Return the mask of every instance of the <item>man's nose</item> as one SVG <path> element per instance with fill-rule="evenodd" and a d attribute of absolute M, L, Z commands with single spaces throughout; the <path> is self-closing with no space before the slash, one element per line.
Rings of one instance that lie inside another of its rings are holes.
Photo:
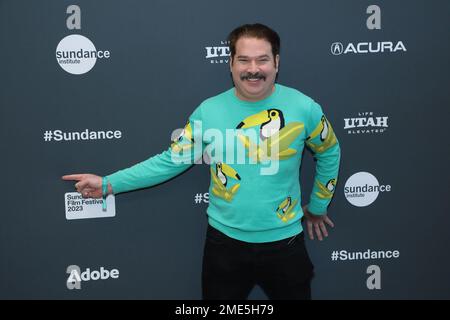
<path fill-rule="evenodd" d="M 250 63 L 248 70 L 248 72 L 255 73 L 259 71 L 259 68 L 256 62 L 257 61 L 252 60 Z"/>

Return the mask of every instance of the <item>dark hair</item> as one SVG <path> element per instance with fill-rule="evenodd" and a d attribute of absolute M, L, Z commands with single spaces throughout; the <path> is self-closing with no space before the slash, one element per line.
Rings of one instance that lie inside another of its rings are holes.
<path fill-rule="evenodd" d="M 276 57 L 280 51 L 280 39 L 279 35 L 275 31 L 268 27 L 263 24 L 258 23 L 254 24 L 246 24 L 236 28 L 229 34 L 228 38 L 230 50 L 230 54 L 231 58 L 234 58 L 236 51 L 236 44 L 238 40 L 242 37 L 248 37 L 260 39 L 264 39 L 270 43 L 272 48 L 272 53 L 274 57 L 274 62 Z"/>

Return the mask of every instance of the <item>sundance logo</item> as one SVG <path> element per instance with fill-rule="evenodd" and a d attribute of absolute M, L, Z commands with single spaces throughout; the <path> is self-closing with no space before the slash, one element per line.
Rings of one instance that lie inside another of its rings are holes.
<path fill-rule="evenodd" d="M 76 265 L 69 265 L 66 271 L 69 275 L 66 282 L 67 287 L 69 290 L 76 289 L 81 289 L 81 281 L 88 281 L 105 280 L 110 278 L 115 279 L 119 278 L 119 269 L 113 269 L 109 271 L 102 267 L 98 270 L 93 270 L 91 271 L 88 267 L 84 272 L 80 272 L 80 267 Z"/>
<path fill-rule="evenodd" d="M 345 196 L 348 201 L 353 205 L 359 207 L 363 207 L 368 206 L 374 202 L 377 198 L 380 192 L 391 192 L 391 185 L 380 185 L 376 177 L 371 174 L 367 172 L 358 172 L 353 175 L 346 181 L 344 189 Z"/>
<path fill-rule="evenodd" d="M 399 51 L 406 52 L 406 48 L 402 41 L 395 43 L 388 41 L 383 42 L 369 42 L 349 43 L 344 45 L 340 42 L 336 42 L 332 43 L 331 48 L 331 54 L 333 55 L 350 54 L 348 53 L 359 54 L 385 53 L 394 53 Z"/>
<path fill-rule="evenodd" d="M 86 73 L 92 69 L 96 63 L 97 59 L 110 58 L 110 52 L 108 51 L 97 50 L 92 42 L 87 38 L 81 35 L 75 34 L 67 36 L 60 41 L 56 49 L 56 58 L 58 63 L 63 69 L 69 73 L 78 75 Z"/>

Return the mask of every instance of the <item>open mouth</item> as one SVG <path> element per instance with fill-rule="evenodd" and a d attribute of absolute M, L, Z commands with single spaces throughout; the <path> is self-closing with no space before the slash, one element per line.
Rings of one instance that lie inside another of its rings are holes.
<path fill-rule="evenodd" d="M 252 82 L 256 82 L 265 78 L 248 78 L 245 80 Z"/>

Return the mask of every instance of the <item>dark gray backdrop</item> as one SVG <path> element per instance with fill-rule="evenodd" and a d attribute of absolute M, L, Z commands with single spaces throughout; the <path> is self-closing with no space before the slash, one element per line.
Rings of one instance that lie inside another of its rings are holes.
<path fill-rule="evenodd" d="M 47 298 L 76 299 L 80 298 L 199 299 L 202 250 L 206 223 L 206 203 L 195 204 L 194 195 L 208 191 L 209 177 L 207 166 L 196 166 L 175 179 L 155 187 L 116 196 L 116 216 L 112 218 L 69 220 L 65 218 L 64 193 L 74 191 L 73 184 L 59 179 L 62 174 L 85 172 L 105 175 L 157 154 L 168 147 L 172 130 L 183 126 L 188 116 L 202 100 L 225 90 L 232 86 L 226 63 L 212 64 L 206 57 L 206 47 L 219 46 L 233 28 L 244 23 L 262 22 L 276 29 L 282 38 L 281 67 L 278 83 L 297 88 L 320 103 L 334 128 L 342 146 L 342 160 L 339 184 L 328 213 L 336 225 L 325 242 L 306 241 L 316 269 L 312 296 L 317 299 L 397 299 L 450 298 L 449 217 L 449 158 L 447 117 L 450 98 L 449 19 L 450 5 L 449 1 L 225 1 L 0 1 L 1 84 L 0 89 L 1 148 L 0 299 Z M 82 75 L 69 74 L 60 67 L 55 58 L 56 47 L 61 39 L 70 34 L 80 34 L 90 39 L 98 50 L 109 50 L 112 57 L 98 61 L 93 69 Z M 346 200 L 343 187 L 349 177 L 360 171 L 370 172 L 384 185 L 391 184 L 391 191 L 382 193 L 371 206 L 355 207 Z M 332 56 L 330 46 L 335 42 L 350 43 L 380 41 L 403 42 L 407 51 Z M 54 142 L 43 141 L 44 131 L 57 129 L 65 131 L 102 130 L 122 130 L 122 139 Z M 82 269 L 117 268 L 120 272 L 120 278 L 85 282 L 80 290 L 66 288 L 68 265 L 78 265 Z M 344 118 L 356 118 L 360 112 L 373 112 L 374 117 L 389 117 L 389 126 L 384 133 L 350 134 L 344 128 Z M 370 250 L 399 250 L 400 256 L 395 259 L 332 261 L 330 257 L 334 250 L 363 251 Z M 311 191 L 314 164 L 310 155 L 305 153 L 301 180 L 304 202 Z M 70 30 L 66 27 L 67 7 L 73 3 L 81 8 L 81 30 Z M 381 7 L 381 30 L 369 30 L 366 25 L 368 5 Z M 369 289 L 366 284 L 370 264 L 380 267 L 381 289 Z M 261 289 L 255 288 L 250 298 L 266 298 Z"/>

